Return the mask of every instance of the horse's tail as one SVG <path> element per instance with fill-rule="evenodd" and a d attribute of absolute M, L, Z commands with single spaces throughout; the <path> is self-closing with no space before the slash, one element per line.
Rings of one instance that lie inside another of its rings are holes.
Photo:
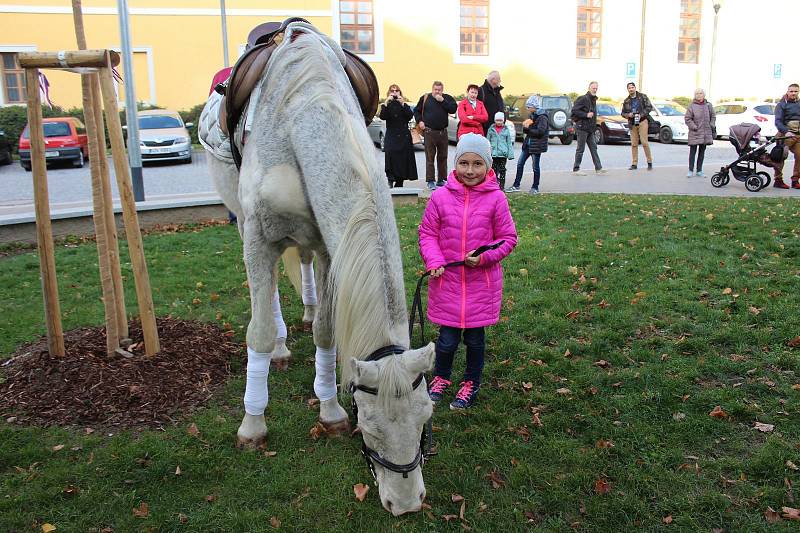
<path fill-rule="evenodd" d="M 302 296 L 302 286 L 300 266 L 301 262 L 300 254 L 298 248 L 294 247 L 289 247 L 284 252 L 282 256 L 284 273 L 289 279 L 298 296 Z"/>

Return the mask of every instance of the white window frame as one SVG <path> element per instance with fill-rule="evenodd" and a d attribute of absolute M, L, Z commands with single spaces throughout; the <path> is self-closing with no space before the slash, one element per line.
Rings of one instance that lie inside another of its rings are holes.
<path fill-rule="evenodd" d="M 37 51 L 37 45 L 0 45 L 0 53 L 9 53 L 32 52 Z M 5 91 L 0 87 L 0 106 L 20 105 L 25 106 L 27 102 L 21 102 L 7 103 L 5 100 Z"/>
<path fill-rule="evenodd" d="M 142 47 L 131 47 L 131 53 L 145 53 L 148 67 L 149 88 L 150 98 L 147 102 L 153 106 L 157 105 L 156 88 L 153 47 L 151 46 L 146 46 Z M 118 82 L 114 79 L 115 91 L 117 94 L 118 104 L 120 108 L 125 108 L 125 100 L 124 95 L 121 100 L 118 86 Z M 110 49 L 121 54 L 121 47 L 114 47 Z M 124 83 L 124 72 L 118 70 L 119 73 L 123 78 Z M 143 101 L 137 95 L 137 102 Z"/>
<path fill-rule="evenodd" d="M 374 53 L 370 54 L 356 54 L 362 59 L 367 62 L 373 63 L 384 62 L 384 21 L 383 2 L 380 0 L 372 0 L 373 10 L 374 46 Z M 339 0 L 331 0 L 331 11 L 332 37 L 337 43 L 341 44 L 341 37 Z"/>
<path fill-rule="evenodd" d="M 452 60 L 454 64 L 472 64 L 489 65 L 496 64 L 499 59 L 496 54 L 497 47 L 495 42 L 496 36 L 501 30 L 499 23 L 501 17 L 492 17 L 493 5 L 499 0 L 489 1 L 489 37 L 488 41 L 489 55 L 461 55 L 461 46 L 460 1 L 457 0 L 452 3 L 450 13 L 448 20 L 450 28 L 449 34 L 452 45 Z"/>

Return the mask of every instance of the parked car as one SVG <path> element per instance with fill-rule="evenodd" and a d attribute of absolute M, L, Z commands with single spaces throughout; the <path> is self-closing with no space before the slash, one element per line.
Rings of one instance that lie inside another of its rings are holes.
<path fill-rule="evenodd" d="M 569 145 L 573 140 L 575 133 L 575 126 L 570 118 L 573 103 L 568 95 L 563 94 L 559 95 L 540 95 L 541 105 L 543 109 L 547 110 L 549 122 L 549 138 L 559 138 L 562 144 Z M 508 109 L 508 120 L 515 124 L 517 138 L 522 139 L 522 122 L 529 117 L 525 104 L 530 94 L 522 94 Z"/>
<path fill-rule="evenodd" d="M 384 144 L 384 140 L 386 132 L 386 125 L 385 121 L 380 119 L 378 115 L 379 109 L 368 126 L 368 132 L 373 143 L 378 145 L 383 153 L 385 149 Z M 414 148 L 418 150 L 424 150 L 423 142 L 414 145 Z M 417 123 L 413 117 L 409 122 L 409 128 L 413 128 Z M 415 109 L 415 104 L 408 103 L 413 113 Z"/>
<path fill-rule="evenodd" d="M 43 118 L 43 130 L 45 145 L 45 155 L 47 163 L 70 161 L 75 168 L 82 168 L 88 158 L 88 139 L 84 124 L 78 119 L 74 117 Z M 19 153 L 21 166 L 27 171 L 31 171 L 31 149 L 28 124 L 26 125 L 19 139 Z"/>
<path fill-rule="evenodd" d="M 457 143 L 457 135 L 459 120 L 456 114 L 448 114 L 448 139 L 450 143 L 455 144 Z M 516 139 L 516 128 L 513 122 L 509 120 L 506 120 L 506 124 L 509 128 L 512 136 L 512 139 Z"/>
<path fill-rule="evenodd" d="M 607 144 L 613 142 L 630 142 L 630 133 L 628 120 L 621 116 L 619 109 L 615 104 L 607 102 L 597 102 L 597 120 L 598 126 L 594 133 L 597 144 Z M 662 124 L 658 121 L 654 119 L 648 121 L 648 138 L 657 138 Z"/>
<path fill-rule="evenodd" d="M 688 128 L 685 123 L 684 117 L 687 109 L 675 102 L 667 101 L 653 101 L 652 103 L 654 108 L 651 114 L 652 119 L 660 122 L 661 126 L 658 133 L 658 140 L 662 143 L 668 144 L 676 141 L 688 142 Z"/>
<path fill-rule="evenodd" d="M 714 107 L 716 118 L 716 129 L 715 136 L 729 137 L 729 127 L 743 123 L 751 123 L 760 126 L 762 135 L 768 138 L 774 137 L 778 133 L 774 120 L 775 104 L 768 102 L 754 102 L 733 101 L 717 103 Z"/>
<path fill-rule="evenodd" d="M 138 121 L 140 133 L 140 146 L 142 162 L 163 161 L 180 161 L 187 164 L 192 162 L 192 152 L 190 135 L 187 128 L 194 127 L 193 123 L 184 124 L 182 119 L 177 112 L 163 109 L 138 111 Z"/>
<path fill-rule="evenodd" d="M 0 130 L 0 165 L 8 165 L 12 163 L 12 146 L 11 142 L 5 134 L 4 130 Z"/>

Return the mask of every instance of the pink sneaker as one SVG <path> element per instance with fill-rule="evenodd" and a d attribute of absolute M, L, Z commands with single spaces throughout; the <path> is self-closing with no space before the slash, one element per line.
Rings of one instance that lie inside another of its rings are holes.
<path fill-rule="evenodd" d="M 472 406 L 480 389 L 480 384 L 475 383 L 472 381 L 461 382 L 461 387 L 458 392 L 454 401 L 450 405 L 450 410 L 459 410 L 466 409 Z"/>
<path fill-rule="evenodd" d="M 429 389 L 429 397 L 435 404 L 442 400 L 443 394 L 450 385 L 451 385 L 451 381 L 446 380 L 438 376 L 434 376 Z"/>

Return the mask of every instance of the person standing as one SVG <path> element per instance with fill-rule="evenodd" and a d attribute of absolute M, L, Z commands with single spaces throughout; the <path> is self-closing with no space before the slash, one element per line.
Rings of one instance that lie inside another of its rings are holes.
<path fill-rule="evenodd" d="M 785 137 L 784 145 L 793 155 L 794 159 L 793 172 L 791 178 L 791 188 L 800 190 L 800 101 L 797 96 L 800 89 L 797 83 L 792 83 L 788 88 L 786 93 L 776 106 L 775 111 L 775 125 L 781 135 Z M 786 189 L 790 187 L 783 181 L 783 171 L 784 161 L 775 167 L 775 176 L 774 187 Z"/>
<path fill-rule="evenodd" d="M 503 88 L 500 84 L 501 80 L 499 72 L 494 70 L 488 74 L 486 79 L 483 84 L 479 89 L 478 96 L 478 100 L 482 101 L 486 109 L 488 117 L 483 126 L 485 136 L 488 136 L 488 131 L 492 125 L 492 119 L 498 111 L 505 112 L 505 106 L 501 92 Z"/>
<path fill-rule="evenodd" d="M 689 170 L 687 174 L 687 179 L 693 176 L 704 177 L 702 170 L 706 146 L 713 143 L 713 132 L 715 125 L 715 116 L 712 104 L 705 99 L 705 91 L 699 87 L 695 90 L 693 102 L 687 107 L 685 115 L 685 122 L 689 130 L 688 134 L 689 156 Z"/>
<path fill-rule="evenodd" d="M 479 88 L 477 85 L 471 84 L 467 88 L 467 96 L 457 105 L 457 115 L 459 122 L 457 133 L 457 139 L 466 133 L 474 133 L 485 136 L 483 125 L 488 119 L 487 111 L 483 103 L 477 99 Z"/>
<path fill-rule="evenodd" d="M 573 169 L 573 174 L 582 176 L 587 174 L 580 170 L 583 154 L 587 143 L 595 168 L 597 174 L 604 174 L 608 172 L 602 168 L 602 164 L 598 153 L 597 146 L 594 134 L 597 127 L 596 118 L 596 107 L 598 83 L 593 80 L 589 85 L 587 93 L 577 98 L 573 104 L 572 113 L 572 118 L 576 124 L 577 138 L 578 139 Z"/>
<path fill-rule="evenodd" d="M 622 107 L 622 116 L 628 119 L 631 140 L 632 158 L 632 163 L 628 170 L 636 170 L 638 162 L 638 146 L 641 142 L 646 158 L 648 171 L 653 169 L 652 160 L 648 137 L 649 119 L 650 114 L 653 110 L 653 106 L 646 94 L 637 91 L 636 85 L 632 82 L 627 83 L 628 96 L 624 101 Z"/>
<path fill-rule="evenodd" d="M 492 169 L 495 171 L 500 189 L 503 190 L 505 186 L 506 168 L 507 160 L 514 159 L 514 137 L 505 122 L 505 116 L 502 111 L 498 111 L 495 115 L 494 125 L 489 130 L 487 137 L 490 143 L 492 150 Z"/>
<path fill-rule="evenodd" d="M 467 409 L 473 405 L 481 386 L 485 352 L 485 327 L 497 323 L 502 305 L 503 276 L 501 262 L 516 246 L 518 237 L 506 196 L 499 188 L 494 173 L 490 167 L 492 161 L 490 144 L 484 136 L 470 133 L 461 137 L 455 151 L 455 168 L 449 176 L 445 187 L 435 191 L 427 205 L 418 230 L 420 255 L 430 276 L 427 313 L 429 321 L 440 326 L 436 347 L 434 376 L 429 389 L 430 398 L 435 403 L 440 402 L 449 386 L 453 360 L 462 338 L 466 348 L 466 366 L 463 380 L 449 409 L 456 410 Z M 477 250 L 484 245 L 491 248 L 481 254 Z M 463 262 L 459 265 L 445 266 L 455 262 Z"/>
<path fill-rule="evenodd" d="M 384 138 L 385 164 L 385 170 L 389 187 L 402 187 L 404 180 L 417 180 L 417 171 L 412 140 L 408 125 L 414 113 L 406 102 L 398 85 L 392 84 L 387 91 L 387 98 L 381 106 L 379 114 L 380 119 L 386 121 L 386 130 Z"/>
<path fill-rule="evenodd" d="M 546 110 L 540 108 L 540 98 L 536 95 L 531 95 L 526 101 L 526 107 L 530 115 L 522 124 L 525 137 L 521 149 L 520 157 L 518 161 L 515 180 L 512 186 L 508 188 L 505 192 L 519 192 L 526 160 L 531 156 L 533 168 L 534 179 L 530 194 L 537 194 L 541 176 L 540 165 L 540 160 L 542 153 L 546 152 L 548 148 L 549 119 Z"/>
<path fill-rule="evenodd" d="M 426 161 L 426 180 L 428 189 L 435 190 L 437 186 L 443 186 L 447 176 L 448 135 L 447 136 L 448 115 L 457 111 L 457 104 L 453 97 L 444 93 L 443 82 L 434 80 L 431 92 L 421 96 L 413 112 L 417 123 L 424 133 L 424 141 Z M 434 177 L 438 175 L 438 181 L 434 182 Z M 434 159 L 437 164 L 434 168 Z"/>

